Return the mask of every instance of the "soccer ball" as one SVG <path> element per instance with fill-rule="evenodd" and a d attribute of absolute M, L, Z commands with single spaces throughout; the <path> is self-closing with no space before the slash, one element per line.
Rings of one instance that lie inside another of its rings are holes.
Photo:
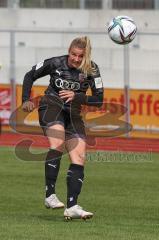
<path fill-rule="evenodd" d="M 127 16 L 118 16 L 114 18 L 110 21 L 108 28 L 108 32 L 109 36 L 114 42 L 118 44 L 122 44 L 122 45 L 130 43 L 135 37 L 137 32 L 137 27 L 135 23 L 132 18 L 131 18 Z"/>

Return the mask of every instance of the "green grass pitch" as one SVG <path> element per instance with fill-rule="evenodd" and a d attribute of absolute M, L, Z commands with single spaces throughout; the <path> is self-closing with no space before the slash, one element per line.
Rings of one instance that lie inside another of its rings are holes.
<path fill-rule="evenodd" d="M 92 153 L 87 155 L 87 160 L 85 171 L 85 180 L 79 200 L 79 204 L 87 210 L 94 212 L 94 217 L 90 220 L 85 221 L 81 220 L 74 220 L 67 222 L 63 217 L 63 210 L 46 210 L 43 204 L 44 200 L 44 162 L 31 162 L 23 161 L 17 158 L 14 153 L 14 149 L 10 147 L 0 147 L 0 239 L 7 240 L 77 240 L 85 239 L 94 240 L 104 239 L 111 240 L 155 240 L 159 239 L 159 155 L 155 154 L 115 153 L 106 152 L 98 153 Z M 69 164 L 68 157 L 64 155 L 57 184 L 57 194 L 62 201 L 66 202 L 66 172 Z"/>

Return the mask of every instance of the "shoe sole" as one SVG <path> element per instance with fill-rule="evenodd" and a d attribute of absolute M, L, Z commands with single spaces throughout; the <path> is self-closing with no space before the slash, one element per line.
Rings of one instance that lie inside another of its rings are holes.
<path fill-rule="evenodd" d="M 51 209 L 49 208 L 54 209 L 60 209 L 65 207 L 63 206 L 57 207 L 51 208 L 53 207 L 47 206 L 45 204 L 46 209 Z"/>
<path fill-rule="evenodd" d="M 90 219 L 94 216 L 92 215 L 84 215 L 86 216 L 82 216 L 78 218 L 74 218 L 69 216 L 64 216 L 65 220 L 69 221 L 75 219 L 81 219 L 85 221 L 85 220 Z"/>

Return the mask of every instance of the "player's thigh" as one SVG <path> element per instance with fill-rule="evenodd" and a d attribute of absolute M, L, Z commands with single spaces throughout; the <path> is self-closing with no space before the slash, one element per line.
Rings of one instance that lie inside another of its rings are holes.
<path fill-rule="evenodd" d="M 61 124 L 55 124 L 47 128 L 46 133 L 50 146 L 50 148 L 55 149 L 61 151 L 63 151 L 64 147 L 65 135 L 65 130 L 63 125 Z"/>
<path fill-rule="evenodd" d="M 44 136 L 45 134 L 48 138 L 50 145 L 51 148 L 55 148 L 61 150 L 62 146 L 64 142 L 65 136 L 63 111 L 62 110 L 62 104 L 55 99 L 47 96 L 44 96 L 41 100 L 40 102 L 38 111 L 39 115 L 39 122 L 44 132 Z"/>
<path fill-rule="evenodd" d="M 39 105 L 38 111 L 39 117 L 39 121 L 40 125 L 45 133 L 46 130 L 51 126 L 55 124 L 62 124 L 62 126 L 64 121 L 63 112 L 63 105 L 56 101 L 56 98 L 52 98 L 49 96 L 45 96 L 43 97 L 42 97 L 40 102 Z"/>
<path fill-rule="evenodd" d="M 55 97 L 45 95 L 45 96 L 41 98 L 41 100 L 39 104 L 38 112 L 39 116 L 39 121 L 40 125 L 43 129 L 44 130 L 51 126 L 55 123 L 59 123 L 63 122 L 63 104 L 59 101 L 58 101 L 57 97 L 53 98 Z"/>
<path fill-rule="evenodd" d="M 74 138 L 79 138 L 86 139 L 86 137 L 85 126 L 81 116 L 79 115 L 75 116 L 70 116 L 70 121 L 67 123 L 66 128 L 66 140 L 68 140 Z"/>
<path fill-rule="evenodd" d="M 70 158 L 71 162 L 72 163 L 82 165 L 84 165 L 86 157 L 86 144 L 85 139 L 75 137 L 71 139 L 70 139 L 65 142 L 65 146 Z"/>

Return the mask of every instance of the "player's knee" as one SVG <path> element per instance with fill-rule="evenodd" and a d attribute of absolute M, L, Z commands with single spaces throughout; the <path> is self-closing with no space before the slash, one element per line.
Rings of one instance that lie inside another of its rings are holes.
<path fill-rule="evenodd" d="M 51 141 L 50 142 L 50 147 L 51 149 L 55 149 L 59 151 L 63 151 L 64 147 L 64 140 L 60 139 L 55 139 Z"/>
<path fill-rule="evenodd" d="M 76 163 L 80 165 L 84 165 L 85 161 L 85 153 L 77 153 L 74 159 L 75 159 Z"/>

